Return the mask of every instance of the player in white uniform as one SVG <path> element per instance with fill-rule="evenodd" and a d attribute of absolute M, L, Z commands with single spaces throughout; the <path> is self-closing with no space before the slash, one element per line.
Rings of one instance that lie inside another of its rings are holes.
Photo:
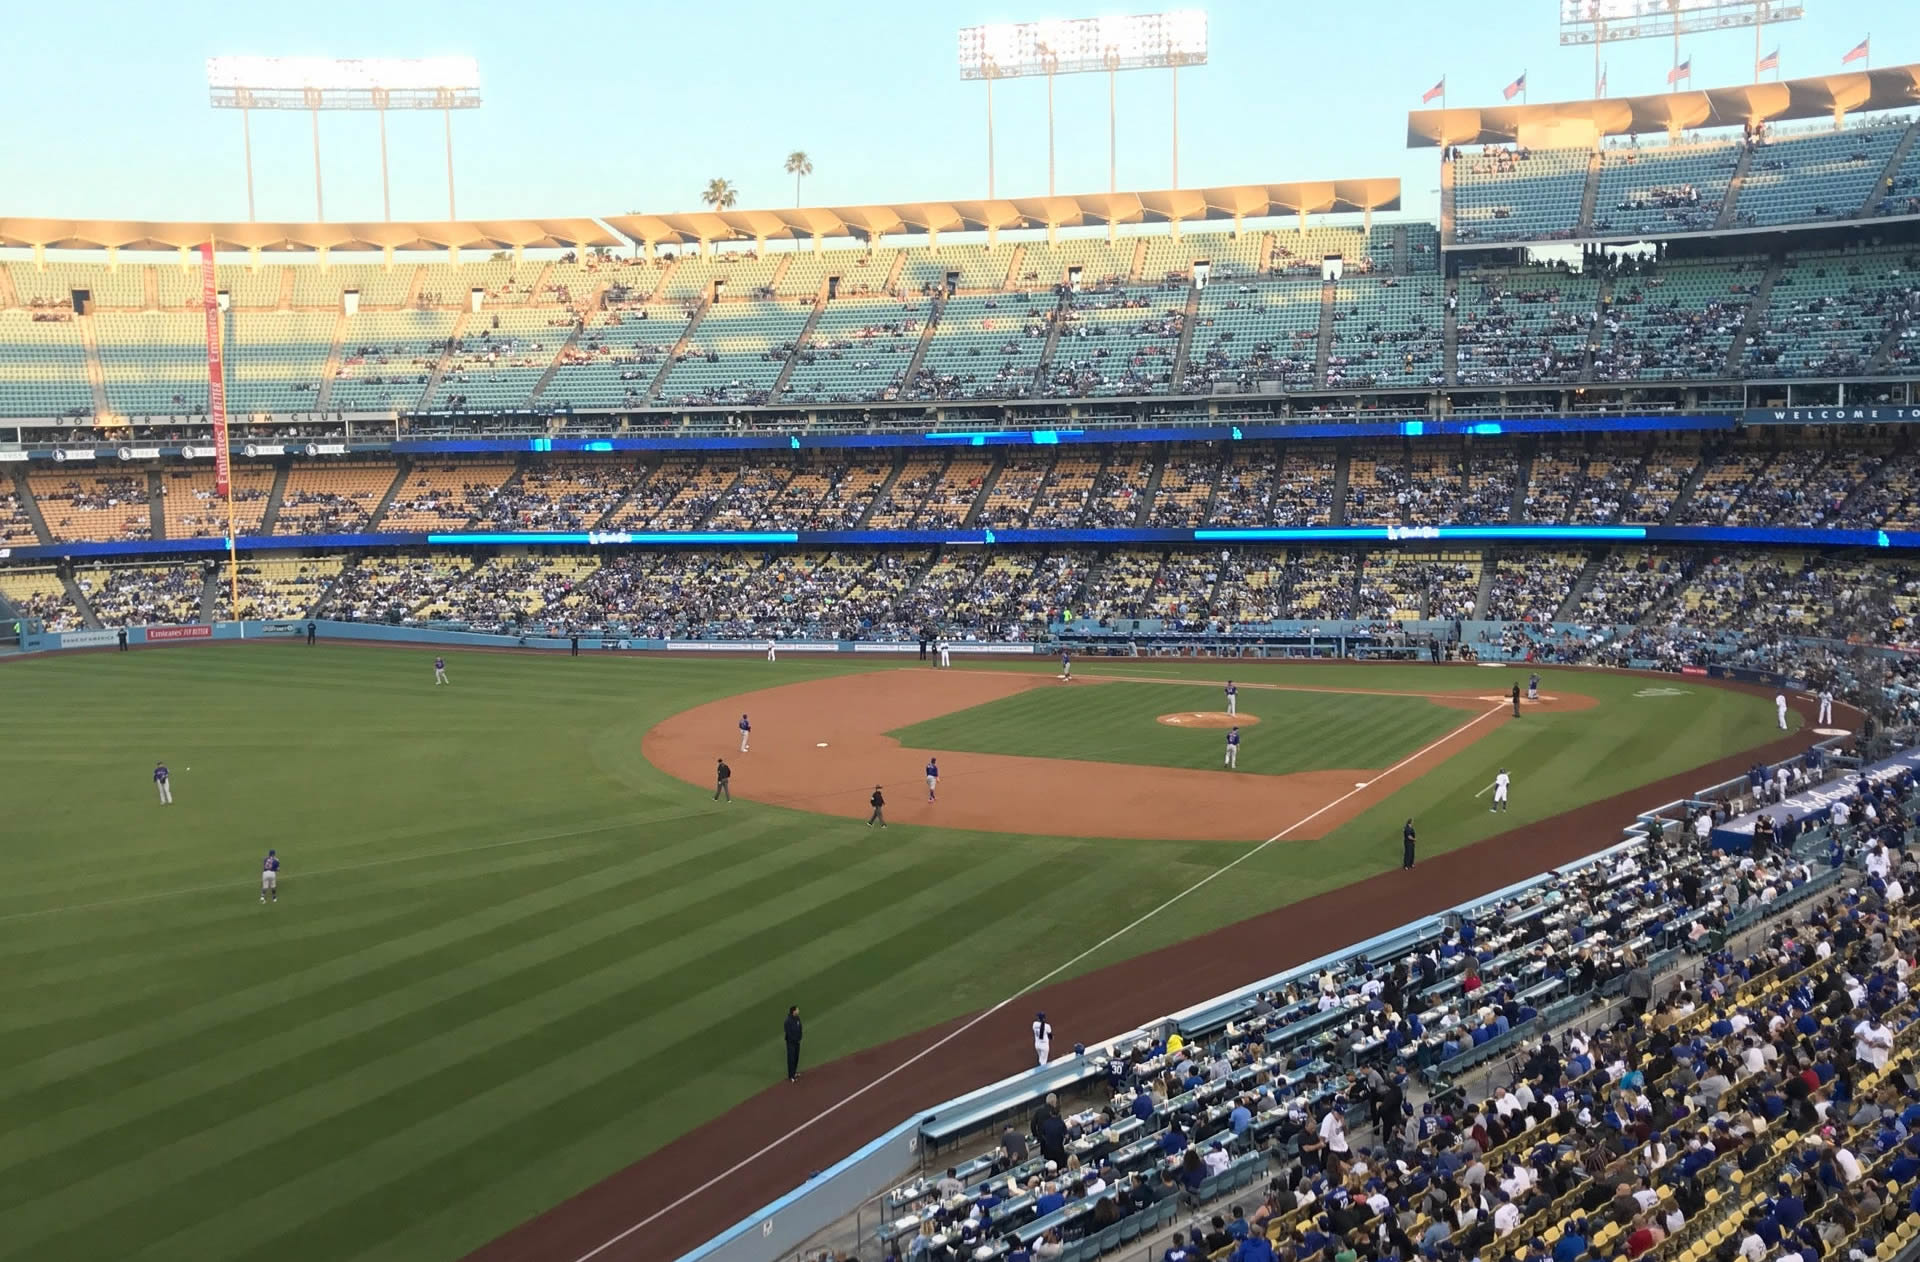
<path fill-rule="evenodd" d="M 766 661 L 771 662 L 777 662 L 777 641 L 770 639 L 766 646 Z"/>
<path fill-rule="evenodd" d="M 1038 1067 L 1044 1067 L 1050 1059 L 1050 1045 L 1053 1033 L 1053 1029 L 1044 1012 L 1038 1012 L 1032 1024 L 1033 1045 Z"/>
<path fill-rule="evenodd" d="M 1226 713 L 1230 716 L 1237 716 L 1237 688 L 1230 678 L 1226 683 L 1224 691 L 1226 703 Z"/>
<path fill-rule="evenodd" d="M 263 861 L 260 902 L 265 903 L 270 900 L 277 903 L 277 875 L 280 863 L 274 850 L 270 849 Z"/>
<path fill-rule="evenodd" d="M 941 668 L 949 668 L 951 664 L 951 647 L 949 642 L 942 640 L 938 644 L 938 663 Z"/>
<path fill-rule="evenodd" d="M 1778 693 L 1775 700 L 1779 730 L 1787 730 L 1788 726 L 1787 718 L 1788 704 L 1784 693 Z"/>
<path fill-rule="evenodd" d="M 1493 804 L 1490 808 L 1490 813 L 1498 811 L 1503 812 L 1508 809 L 1508 796 L 1510 781 L 1509 775 L 1504 768 L 1500 768 L 1496 776 L 1493 794 Z"/>
<path fill-rule="evenodd" d="M 1831 725 L 1833 721 L 1833 708 L 1834 696 L 1830 687 L 1823 687 L 1818 695 L 1818 723 L 1824 726 Z"/>

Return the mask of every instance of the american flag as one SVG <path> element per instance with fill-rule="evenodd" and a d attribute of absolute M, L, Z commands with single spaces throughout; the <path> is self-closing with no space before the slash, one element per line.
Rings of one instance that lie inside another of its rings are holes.
<path fill-rule="evenodd" d="M 1441 80 L 1423 94 L 1421 98 L 1423 104 L 1430 103 L 1435 99 L 1444 96 L 1445 88 L 1445 76 Z"/>
<path fill-rule="evenodd" d="M 1763 73 L 1770 70 L 1778 71 L 1780 67 L 1779 52 L 1777 47 L 1776 49 L 1759 60 L 1756 64 L 1756 73 Z"/>
<path fill-rule="evenodd" d="M 1870 36 L 1863 40 L 1843 56 L 1842 61 L 1843 65 L 1866 58 L 1870 55 Z"/>
<path fill-rule="evenodd" d="M 1504 88 L 1503 93 L 1504 99 L 1510 100 L 1526 90 L 1526 73 L 1525 72 Z"/>
<path fill-rule="evenodd" d="M 1667 76 L 1668 85 L 1673 85 L 1683 80 L 1690 79 L 1691 57 L 1670 69 Z"/>

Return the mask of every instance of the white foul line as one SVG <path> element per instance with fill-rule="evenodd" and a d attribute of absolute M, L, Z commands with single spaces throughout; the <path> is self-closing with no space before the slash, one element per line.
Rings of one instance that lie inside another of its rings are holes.
<path fill-rule="evenodd" d="M 1329 802 L 1219 868 L 1084 951 L 980 1013 L 883 1074 L 834 1103 L 655 1212 L 578 1257 L 574 1262 L 589 1262 L 721 1182 L 961 1036 L 1018 1000 L 1021 996 L 1040 987 L 1227 872 L 1375 784 L 1506 708 L 1504 698 L 1500 704 L 1459 726 L 1355 788 Z"/>

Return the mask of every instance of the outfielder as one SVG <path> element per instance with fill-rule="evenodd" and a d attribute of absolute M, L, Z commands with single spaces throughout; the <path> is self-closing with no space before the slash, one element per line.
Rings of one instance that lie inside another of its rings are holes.
<path fill-rule="evenodd" d="M 1038 1012 L 1032 1026 L 1033 1045 L 1038 1067 L 1044 1067 L 1050 1059 L 1050 1045 L 1053 1033 L 1053 1029 L 1044 1012 Z"/>
<path fill-rule="evenodd" d="M 269 849 L 263 861 L 260 902 L 265 903 L 270 900 L 277 903 L 277 875 L 280 865 L 275 850 Z"/>
<path fill-rule="evenodd" d="M 937 766 L 937 759 L 931 757 L 925 768 L 928 795 L 927 799 L 930 803 L 935 801 L 939 776 L 939 770 Z"/>
<path fill-rule="evenodd" d="M 777 642 L 770 638 L 766 646 L 766 662 L 777 662 Z"/>
<path fill-rule="evenodd" d="M 942 640 L 938 644 L 938 663 L 940 668 L 949 668 L 951 664 L 951 647 L 949 642 Z"/>
<path fill-rule="evenodd" d="M 445 669 L 445 662 L 443 657 L 436 657 L 434 662 L 435 682 L 436 686 L 447 684 L 448 680 Z"/>
<path fill-rule="evenodd" d="M 1061 653 L 1061 673 L 1060 678 L 1065 681 L 1071 681 L 1072 660 L 1070 651 L 1063 649 Z"/>
<path fill-rule="evenodd" d="M 741 734 L 740 752 L 749 752 L 749 746 L 751 727 L 747 713 L 743 713 L 737 725 Z"/>
<path fill-rule="evenodd" d="M 1787 730 L 1788 726 L 1787 718 L 1788 706 L 1787 699 L 1783 693 L 1777 693 L 1775 698 L 1778 726 L 1780 730 Z"/>
<path fill-rule="evenodd" d="M 1224 691 L 1226 704 L 1226 713 L 1230 716 L 1237 715 L 1237 687 L 1230 678 L 1226 683 Z"/>
<path fill-rule="evenodd" d="M 157 763 L 152 776 L 162 805 L 172 804 L 172 800 L 170 785 L 170 773 L 164 763 Z"/>
<path fill-rule="evenodd" d="M 1834 697 L 1830 685 L 1822 688 L 1818 695 L 1818 723 L 1824 726 L 1831 725 L 1833 721 L 1832 712 Z"/>
<path fill-rule="evenodd" d="M 1226 738 L 1224 765 L 1230 769 L 1237 769 L 1237 755 L 1240 742 L 1240 735 L 1238 727 L 1234 726 L 1229 731 Z"/>
<path fill-rule="evenodd" d="M 1496 776 L 1493 793 L 1493 803 L 1490 807 L 1490 813 L 1497 812 L 1505 812 L 1508 808 L 1508 797 L 1510 778 L 1504 768 L 1500 768 Z"/>

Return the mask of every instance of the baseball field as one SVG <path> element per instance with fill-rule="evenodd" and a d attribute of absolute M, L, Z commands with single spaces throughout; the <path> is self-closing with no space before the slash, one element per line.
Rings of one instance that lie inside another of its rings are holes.
<path fill-rule="evenodd" d="M 944 672 L 848 654 L 780 660 L 448 652 L 449 685 L 433 686 L 430 651 L 274 644 L 48 658 L 4 666 L 8 784 L 0 837 L 0 1259 L 457 1259 L 764 1091 L 783 1075 L 779 1025 L 788 1003 L 803 1005 L 808 1068 L 851 1056 L 878 1073 L 894 1041 L 991 1006 L 1041 981 L 1061 982 L 1398 868 L 1402 819 L 1417 818 L 1424 861 L 1769 743 L 1779 739 L 1769 699 L 1686 680 L 1543 670 L 1542 701 L 1511 718 L 1512 669 L 1247 666 L 1232 720 L 1224 718 L 1223 663 L 1083 660 L 1067 685 L 1053 662 L 1006 659 Z M 1191 1000 L 1273 969 L 1249 957 L 1194 971 Z M 967 1067 L 976 1083 L 1022 1068 L 1028 1052 L 1013 1038 Z M 260 859 L 273 846 L 283 861 L 277 904 L 259 902 Z M 622 1256 L 671 1258 L 681 1241 L 649 1230 Z M 1115 1032 L 1051 1011 L 1063 1045 Z M 1491 814 L 1486 789 L 1503 766 L 1514 780 L 1510 812 Z M 626 1199 L 633 1222 L 667 1206 L 678 1188 Z M 160 806 L 149 774 L 160 759 L 173 770 L 174 806 Z M 888 795 L 888 830 L 862 827 L 876 782 Z M 894 1084 L 931 1102 L 948 1093 L 908 1068 Z M 1238 770 L 1222 768 L 1226 723 L 1243 733 Z M 733 802 L 712 800 L 717 759 L 731 764 Z M 928 803 L 922 766 L 940 761 L 939 800 Z M 739 714 L 752 715 L 752 750 L 739 753 Z"/>

